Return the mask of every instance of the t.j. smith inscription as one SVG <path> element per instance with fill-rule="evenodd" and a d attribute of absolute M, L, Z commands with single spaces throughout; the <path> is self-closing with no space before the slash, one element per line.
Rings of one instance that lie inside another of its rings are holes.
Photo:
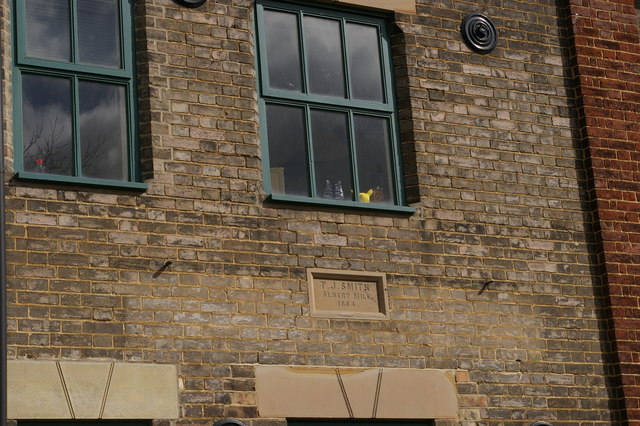
<path fill-rule="evenodd" d="M 338 280 L 332 279 L 317 279 L 313 281 L 313 288 L 315 303 L 315 309 L 323 311 L 344 311 L 358 313 L 379 313 L 380 309 L 378 293 L 378 283 L 374 282 Z"/>

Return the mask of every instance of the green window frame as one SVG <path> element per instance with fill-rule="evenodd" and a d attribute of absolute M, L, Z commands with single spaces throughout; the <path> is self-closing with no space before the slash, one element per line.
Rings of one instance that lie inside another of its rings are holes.
<path fill-rule="evenodd" d="M 152 421 L 143 421 L 117 420 L 113 421 L 105 420 L 50 420 L 25 421 L 20 420 L 17 424 L 20 426 L 150 426 Z"/>
<path fill-rule="evenodd" d="M 13 98 L 14 102 L 14 158 L 15 170 L 17 178 L 67 184 L 115 187 L 142 190 L 146 188 L 140 177 L 137 137 L 133 10 L 133 0 L 13 0 L 14 38 Z"/>
<path fill-rule="evenodd" d="M 287 426 L 435 426 L 435 421 L 431 419 L 417 420 L 399 420 L 357 419 L 343 419 L 321 420 L 311 420 L 287 419 Z"/>
<path fill-rule="evenodd" d="M 256 26 L 259 74 L 258 78 L 260 121 L 265 187 L 269 200 L 365 209 L 386 210 L 411 213 L 416 210 L 405 205 L 398 131 L 387 20 L 384 15 L 327 6 L 302 4 L 296 1 L 256 0 Z"/>

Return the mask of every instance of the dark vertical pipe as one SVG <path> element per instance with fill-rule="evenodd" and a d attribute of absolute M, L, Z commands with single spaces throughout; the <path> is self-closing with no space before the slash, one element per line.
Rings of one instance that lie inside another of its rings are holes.
<path fill-rule="evenodd" d="M 7 396 L 8 392 L 7 387 L 7 300 L 6 277 L 6 263 L 5 206 L 5 154 L 3 132 L 2 86 L 3 87 L 0 77 L 0 356 L 1 362 L 0 373 L 1 381 L 0 385 L 1 398 L 0 405 L 2 426 L 7 426 Z M 0 63 L 3 56 L 0 53 Z"/>
<path fill-rule="evenodd" d="M 8 392 L 7 387 L 7 300 L 6 277 L 6 263 L 5 206 L 5 154 L 3 132 L 3 121 L 2 116 L 3 112 L 2 103 L 3 98 L 1 94 L 3 85 L 0 77 L 0 357 L 1 361 L 0 374 L 1 380 L 0 386 L 1 398 L 0 402 L 1 420 L 3 426 L 7 426 L 7 396 Z M 0 54 L 0 63 L 2 58 L 2 54 Z"/>
<path fill-rule="evenodd" d="M 5 198 L 5 160 L 3 106 L 4 97 L 3 94 L 3 84 L 4 72 L 0 69 L 0 363 L 0 419 L 2 426 L 6 426 L 8 421 L 7 398 L 8 393 L 7 384 L 7 313 L 6 262 L 6 229 L 5 225 L 6 221 Z M 5 55 L 3 40 L 0 40 L 0 64 L 2 64 Z M 0 10 L 0 19 L 4 16 Z"/>

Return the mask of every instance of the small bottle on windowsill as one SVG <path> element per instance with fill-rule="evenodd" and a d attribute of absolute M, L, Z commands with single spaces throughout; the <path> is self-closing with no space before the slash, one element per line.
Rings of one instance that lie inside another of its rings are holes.
<path fill-rule="evenodd" d="M 332 199 L 333 197 L 334 192 L 334 188 L 332 184 L 329 179 L 326 179 L 326 182 L 324 192 L 324 198 L 328 199 Z"/>
<path fill-rule="evenodd" d="M 339 181 L 335 184 L 334 197 L 337 200 L 343 200 L 344 198 L 344 192 L 343 187 L 341 181 Z"/>
<path fill-rule="evenodd" d="M 45 170 L 44 161 L 42 158 L 38 158 L 37 160 L 36 158 L 36 171 L 39 173 L 45 173 Z"/>

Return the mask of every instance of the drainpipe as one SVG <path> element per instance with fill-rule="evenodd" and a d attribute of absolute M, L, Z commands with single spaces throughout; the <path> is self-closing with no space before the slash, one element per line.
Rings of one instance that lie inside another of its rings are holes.
<path fill-rule="evenodd" d="M 1 360 L 0 373 L 1 381 L 0 386 L 1 398 L 0 402 L 1 420 L 3 426 L 7 426 L 7 396 L 8 392 L 7 387 L 7 302 L 6 273 L 6 240 L 5 217 L 6 213 L 5 206 L 5 155 L 2 119 L 3 110 L 2 105 L 2 84 L 0 78 L 0 360 Z M 0 60 L 2 55 L 0 53 Z"/>
<path fill-rule="evenodd" d="M 6 257 L 5 212 L 5 189 L 4 138 L 0 135 L 0 230 L 0 358 L 1 362 L 0 371 L 1 382 L 0 386 L 1 396 L 0 404 L 1 418 L 1 425 L 7 425 L 7 326 L 7 300 L 6 277 Z M 0 134 L 2 134 L 2 120 L 0 117 Z M 0 106 L 0 114 L 2 114 L 2 109 Z M 0 83 L 0 92 L 2 87 Z"/>
<path fill-rule="evenodd" d="M 5 198 L 5 160 L 3 106 L 4 97 L 3 94 L 3 82 L 4 72 L 0 71 L 0 364 L 0 391 L 1 395 L 0 400 L 0 425 L 6 426 L 8 421 L 7 398 L 8 393 L 7 386 L 7 314 L 6 245 L 6 230 L 5 225 L 6 221 Z M 5 53 L 4 48 L 0 45 L 0 63 L 1 65 Z"/>
<path fill-rule="evenodd" d="M 0 361 L 1 359 L 0 373 L 1 381 L 0 386 L 1 398 L 0 402 L 1 420 L 1 425 L 7 426 L 7 396 L 8 392 L 7 387 L 7 300 L 6 277 L 6 265 L 5 204 L 5 161 L 4 138 L 0 136 Z M 2 134 L 2 120 L 1 115 L 3 110 L 0 105 L 0 135 Z M 0 82 L 0 93 L 3 85 Z M 0 95 L 0 100 L 4 98 Z"/>

